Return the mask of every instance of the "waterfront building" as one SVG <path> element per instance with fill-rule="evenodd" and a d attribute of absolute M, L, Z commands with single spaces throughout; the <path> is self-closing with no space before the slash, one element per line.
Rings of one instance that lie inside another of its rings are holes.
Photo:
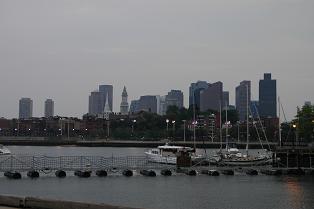
<path fill-rule="evenodd" d="M 101 92 L 103 96 L 103 101 L 107 101 L 107 97 L 108 95 L 108 103 L 111 111 L 113 111 L 113 86 L 111 85 L 99 85 L 99 92 Z M 105 103 L 105 102 L 103 104 L 102 110 L 103 110 Z"/>
<path fill-rule="evenodd" d="M 200 111 L 205 112 L 203 111 L 212 110 L 219 111 L 220 109 L 220 103 L 222 106 L 226 106 L 228 104 L 221 104 L 221 103 L 223 100 L 223 83 L 219 81 L 219 82 L 214 83 L 212 84 L 208 84 L 208 88 L 201 91 L 200 94 Z"/>
<path fill-rule="evenodd" d="M 149 95 L 145 95 L 147 96 L 141 96 L 139 100 L 138 106 L 138 110 L 140 111 L 144 111 L 153 113 L 157 113 L 157 97 L 155 96 Z"/>
<path fill-rule="evenodd" d="M 123 115 L 127 115 L 129 110 L 128 99 L 128 95 L 126 89 L 125 85 L 122 93 L 122 100 L 120 106 L 120 113 Z"/>
<path fill-rule="evenodd" d="M 264 75 L 264 79 L 259 81 L 259 113 L 261 117 L 277 117 L 277 101 L 276 84 L 276 80 L 272 79 L 271 77 L 271 73 L 265 73 Z"/>
<path fill-rule="evenodd" d="M 46 118 L 51 117 L 55 116 L 54 115 L 54 101 L 51 99 L 47 99 L 45 102 L 45 116 Z"/>
<path fill-rule="evenodd" d="M 19 101 L 19 118 L 22 119 L 28 119 L 32 117 L 33 115 L 33 101 L 29 98 L 21 98 Z"/>
<path fill-rule="evenodd" d="M 236 87 L 236 109 L 238 112 L 240 121 L 245 121 L 247 116 L 247 113 L 248 105 L 250 105 L 251 101 L 251 81 L 242 81 L 239 86 Z"/>
<path fill-rule="evenodd" d="M 102 92 L 97 91 L 93 91 L 89 97 L 89 109 L 88 113 L 92 115 L 96 115 L 102 113 L 104 108 L 104 97 Z"/>
<path fill-rule="evenodd" d="M 167 107 L 172 106 L 176 106 L 180 109 L 183 108 L 183 104 L 184 98 L 183 92 L 180 90 L 171 90 L 166 96 L 166 103 Z"/>
<path fill-rule="evenodd" d="M 189 106 L 193 105 L 195 102 L 195 106 L 198 108 L 200 108 L 200 97 L 201 91 L 202 91 L 208 88 L 208 83 L 205 81 L 198 81 L 195 83 L 191 83 L 190 87 L 189 88 Z"/>
<path fill-rule="evenodd" d="M 130 110 L 129 110 L 131 114 L 133 114 L 139 112 L 139 100 L 132 100 L 130 106 Z"/>

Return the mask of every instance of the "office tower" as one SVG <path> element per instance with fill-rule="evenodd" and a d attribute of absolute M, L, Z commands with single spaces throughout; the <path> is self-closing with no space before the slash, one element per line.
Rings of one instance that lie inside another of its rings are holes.
<path fill-rule="evenodd" d="M 251 102 L 251 81 L 242 81 L 239 86 L 236 87 L 236 109 L 238 112 L 240 121 L 246 121 L 247 115 L 247 110 Z"/>
<path fill-rule="evenodd" d="M 254 119 L 257 119 L 259 115 L 259 101 L 251 101 L 250 106 L 251 114 Z"/>
<path fill-rule="evenodd" d="M 29 98 L 21 98 L 19 101 L 19 118 L 22 119 L 28 119 L 32 117 L 33 115 L 33 101 Z"/>
<path fill-rule="evenodd" d="M 45 102 L 45 116 L 46 118 L 51 117 L 55 116 L 54 115 L 54 101 L 51 99 L 47 99 Z"/>
<path fill-rule="evenodd" d="M 223 96 L 222 103 L 221 103 L 223 107 L 226 107 L 227 106 L 228 108 L 229 104 L 229 92 L 227 91 L 223 91 Z"/>
<path fill-rule="evenodd" d="M 190 87 L 189 88 L 189 106 L 193 105 L 195 103 L 197 108 L 200 108 L 200 95 L 201 91 L 202 91 L 208 88 L 208 83 L 205 81 L 198 81 L 195 83 L 191 83 Z"/>
<path fill-rule="evenodd" d="M 160 96 L 159 105 L 159 111 L 160 109 L 159 115 L 166 115 L 167 110 L 166 97 L 167 96 Z"/>
<path fill-rule="evenodd" d="M 131 114 L 139 112 L 139 100 L 132 100 L 130 106 L 130 110 L 129 110 Z"/>
<path fill-rule="evenodd" d="M 123 115 L 127 115 L 128 113 L 129 106 L 128 103 L 128 96 L 125 85 L 122 93 L 122 100 L 120 106 L 120 113 Z"/>
<path fill-rule="evenodd" d="M 261 117 L 277 117 L 277 101 L 276 84 L 276 80 L 272 79 L 271 77 L 271 73 L 265 73 L 264 75 L 264 79 L 259 81 L 259 113 Z"/>
<path fill-rule="evenodd" d="M 221 104 L 223 99 L 223 83 L 219 81 L 219 82 L 214 83 L 212 84 L 208 84 L 208 88 L 203 90 L 202 91 L 200 94 L 200 111 L 204 111 L 211 110 L 219 111 L 220 109 L 220 103 L 222 106 L 225 104 Z"/>
<path fill-rule="evenodd" d="M 104 99 L 103 93 L 102 93 L 98 91 L 93 91 L 89 97 L 89 114 L 96 115 L 103 113 L 105 100 Z"/>
<path fill-rule="evenodd" d="M 157 98 L 156 96 L 152 96 L 148 95 L 149 96 L 141 96 L 139 100 L 139 104 L 138 105 L 139 111 L 144 111 L 153 113 L 157 113 Z"/>
<path fill-rule="evenodd" d="M 183 108 L 183 102 L 184 98 L 183 93 L 181 90 L 171 90 L 166 96 L 165 101 L 166 99 L 166 104 L 167 108 L 170 106 L 176 106 L 180 109 Z"/>
<path fill-rule="evenodd" d="M 99 85 L 99 93 L 100 91 L 103 95 L 103 101 L 104 101 L 103 105 L 102 110 L 104 109 L 105 102 L 107 98 L 106 98 L 108 94 L 108 99 L 110 110 L 113 111 L 113 86 L 111 85 Z"/>

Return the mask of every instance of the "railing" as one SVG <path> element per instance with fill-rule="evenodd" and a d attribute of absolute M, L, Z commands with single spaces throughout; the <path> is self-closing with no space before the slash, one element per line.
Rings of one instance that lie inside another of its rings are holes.
<path fill-rule="evenodd" d="M 36 170 L 40 171 L 51 170 L 60 170 L 69 171 L 82 170 L 86 170 L 115 169 L 146 169 L 155 168 L 153 169 L 170 168 L 174 166 L 172 165 L 153 163 L 149 162 L 147 156 L 134 156 L 118 157 L 88 156 L 59 156 L 55 157 L 43 156 L 35 156 L 13 155 L 9 155 L 7 156 L 0 156 L 0 172 L 11 171 L 23 171 Z"/>

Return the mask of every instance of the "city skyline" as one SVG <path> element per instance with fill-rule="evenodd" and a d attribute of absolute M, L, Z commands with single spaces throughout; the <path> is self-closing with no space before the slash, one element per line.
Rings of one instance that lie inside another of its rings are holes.
<path fill-rule="evenodd" d="M 188 88 L 191 82 L 205 80 L 210 83 L 220 81 L 224 82 L 224 90 L 229 91 L 231 104 L 235 101 L 234 87 L 243 80 L 252 80 L 252 100 L 258 100 L 258 83 L 265 72 L 270 72 L 277 81 L 277 94 L 281 99 L 288 119 L 292 119 L 296 112 L 296 107 L 304 105 L 304 101 L 314 101 L 313 66 L 314 40 L 312 22 L 314 15 L 311 9 L 314 5 L 313 1 L 249 1 L 240 0 L 235 3 L 219 1 L 160 1 L 152 3 L 141 0 L 121 3 L 114 1 L 71 2 L 43 1 L 34 0 L 25 2 L 0 1 L 0 27 L 2 32 L 0 36 L 0 92 L 1 100 L 0 117 L 13 118 L 18 116 L 18 100 L 22 97 L 32 98 L 34 102 L 34 116 L 42 116 L 44 111 L 43 104 L 46 98 L 51 98 L 56 102 L 54 115 L 63 115 L 79 117 L 88 110 L 88 96 L 95 88 L 97 84 L 109 83 L 114 85 L 114 112 L 119 111 L 120 95 L 124 85 L 128 87 L 129 101 L 133 100 L 142 95 L 166 95 L 170 89 L 181 89 L 185 96 L 183 105 L 188 106 Z"/>

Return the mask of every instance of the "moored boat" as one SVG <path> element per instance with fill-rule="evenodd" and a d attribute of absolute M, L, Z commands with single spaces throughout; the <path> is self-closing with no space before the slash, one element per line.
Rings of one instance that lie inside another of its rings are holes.
<path fill-rule="evenodd" d="M 11 151 L 6 147 L 1 144 L 0 145 L 0 155 L 10 155 L 11 153 Z"/>

